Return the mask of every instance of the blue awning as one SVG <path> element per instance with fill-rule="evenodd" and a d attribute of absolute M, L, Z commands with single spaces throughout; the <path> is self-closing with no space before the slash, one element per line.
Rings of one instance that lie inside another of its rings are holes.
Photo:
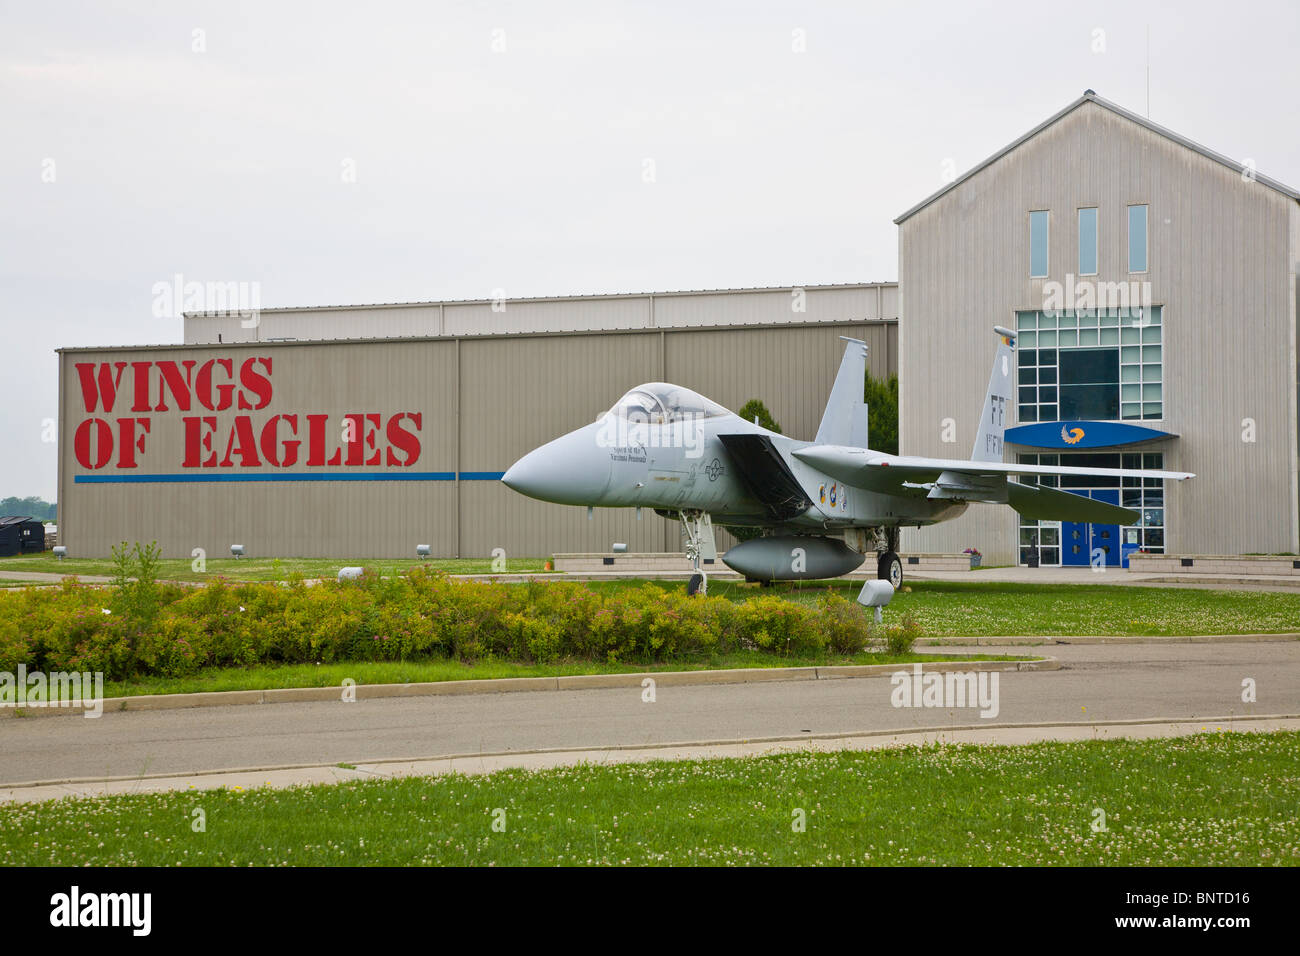
<path fill-rule="evenodd" d="M 1175 434 L 1126 423 L 1087 421 L 1055 421 L 1023 425 L 1007 429 L 1004 436 L 1005 441 L 1024 446 L 1065 450 L 1090 449 L 1139 444 L 1179 437 Z"/>

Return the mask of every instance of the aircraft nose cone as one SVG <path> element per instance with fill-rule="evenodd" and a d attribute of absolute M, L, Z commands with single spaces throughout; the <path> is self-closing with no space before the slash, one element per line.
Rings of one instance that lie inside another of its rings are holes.
<path fill-rule="evenodd" d="M 610 462 L 608 451 L 598 446 L 593 428 L 588 427 L 570 433 L 526 454 L 507 470 L 501 480 L 506 486 L 523 495 L 547 502 L 578 505 L 598 505 L 609 484 Z"/>
<path fill-rule="evenodd" d="M 543 491 L 547 490 L 549 483 L 539 455 L 540 448 L 524 456 L 508 469 L 501 478 L 502 483 L 516 492 L 532 497 L 545 499 Z"/>

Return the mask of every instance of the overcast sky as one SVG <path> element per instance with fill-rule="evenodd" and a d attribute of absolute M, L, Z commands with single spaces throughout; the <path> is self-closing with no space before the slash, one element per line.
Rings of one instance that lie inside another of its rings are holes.
<path fill-rule="evenodd" d="M 180 273 L 186 281 L 257 283 L 265 307 L 509 296 L 819 284 L 897 279 L 896 216 L 941 186 L 946 163 L 963 172 L 1091 88 L 1135 112 L 1147 113 L 1148 26 L 1151 119 L 1291 185 L 1300 185 L 1300 126 L 1296 122 L 1300 6 L 1293 2 L 1151 4 L 696 2 L 599 3 L 375 2 L 60 3 L 2 0 L 0 26 L 0 309 L 3 347 L 0 495 L 56 495 L 56 449 L 43 422 L 57 417 L 57 346 L 180 342 L 180 320 L 152 316 L 153 286 Z"/>

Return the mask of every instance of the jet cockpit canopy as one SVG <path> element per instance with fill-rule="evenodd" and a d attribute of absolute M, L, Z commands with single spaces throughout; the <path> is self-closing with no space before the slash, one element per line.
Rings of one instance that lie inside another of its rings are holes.
<path fill-rule="evenodd" d="M 647 383 L 629 390 L 610 410 L 615 416 L 639 423 L 662 424 L 716 417 L 728 414 L 728 410 L 690 389 L 667 383 Z"/>

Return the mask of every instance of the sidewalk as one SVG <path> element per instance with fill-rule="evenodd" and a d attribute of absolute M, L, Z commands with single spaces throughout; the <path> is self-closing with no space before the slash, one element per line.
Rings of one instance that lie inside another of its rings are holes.
<path fill-rule="evenodd" d="M 452 773 L 483 774 L 510 768 L 537 770 L 585 764 L 603 765 L 661 760 L 690 760 L 747 757 L 777 753 L 882 749 L 938 743 L 1019 745 L 1047 741 L 1078 741 L 1121 738 L 1144 739 L 1239 731 L 1263 732 L 1300 729 L 1300 719 L 1292 714 L 1248 718 L 1210 717 L 1197 720 L 1141 720 L 913 729 L 745 740 L 698 741 L 646 746 L 523 751 L 504 753 L 457 754 L 413 760 L 403 759 L 343 765 L 317 765 L 242 769 L 202 773 L 59 781 L 0 787 L 0 803 L 31 803 L 66 797 L 89 797 L 188 790 L 279 788 L 418 776 L 431 777 Z"/>

